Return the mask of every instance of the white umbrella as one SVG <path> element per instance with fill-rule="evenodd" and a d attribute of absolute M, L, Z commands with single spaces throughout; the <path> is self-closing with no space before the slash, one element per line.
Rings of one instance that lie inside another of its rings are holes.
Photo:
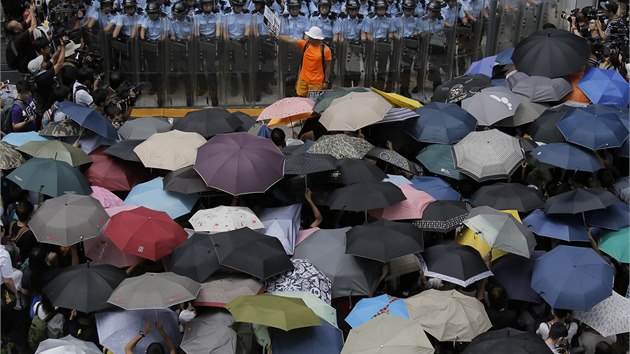
<path fill-rule="evenodd" d="M 574 311 L 574 317 L 599 332 L 603 336 L 608 336 L 630 332 L 630 303 L 630 299 L 624 297 L 614 292 L 611 296 L 597 304 L 589 311 Z"/>
<path fill-rule="evenodd" d="M 48 339 L 41 342 L 36 350 L 36 354 L 102 354 L 98 347 L 93 343 L 80 340 L 70 335 L 57 339 Z"/>
<path fill-rule="evenodd" d="M 253 212 L 250 208 L 246 207 L 224 206 L 219 206 L 214 208 L 200 210 L 195 213 L 189 220 L 195 231 L 200 231 L 214 233 L 231 231 L 248 226 L 252 230 L 265 228 L 262 222 Z"/>

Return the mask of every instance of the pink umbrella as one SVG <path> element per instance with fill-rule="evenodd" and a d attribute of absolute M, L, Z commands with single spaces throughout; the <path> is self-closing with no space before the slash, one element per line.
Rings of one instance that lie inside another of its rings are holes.
<path fill-rule="evenodd" d="M 110 191 L 104 188 L 96 186 L 92 186 L 92 192 L 90 196 L 99 201 L 104 208 L 116 207 L 123 204 L 123 200 Z"/>
<path fill-rule="evenodd" d="M 101 234 L 97 237 L 84 241 L 85 255 L 94 262 L 104 264 L 110 264 L 121 268 L 134 265 L 141 261 L 142 258 L 124 253 L 117 248 L 107 237 Z M 128 204 L 123 204 L 118 206 L 106 208 L 105 210 L 110 217 L 120 212 L 137 208 L 139 206 Z"/>
<path fill-rule="evenodd" d="M 435 200 L 432 196 L 425 192 L 417 190 L 410 185 L 405 184 L 398 186 L 407 199 L 386 208 L 372 210 L 368 213 L 375 217 L 390 220 L 397 220 L 418 219 L 422 218 L 423 212 L 428 205 Z"/>
<path fill-rule="evenodd" d="M 268 125 L 270 127 L 299 121 L 307 119 L 310 117 L 315 103 L 312 99 L 299 97 L 288 97 L 280 100 L 265 108 L 258 117 L 256 121 L 272 120 Z"/>
<path fill-rule="evenodd" d="M 296 242 L 295 246 L 297 247 L 300 243 L 320 229 L 321 228 L 315 227 L 313 228 L 305 229 L 301 229 L 299 230 L 296 238 Z"/>

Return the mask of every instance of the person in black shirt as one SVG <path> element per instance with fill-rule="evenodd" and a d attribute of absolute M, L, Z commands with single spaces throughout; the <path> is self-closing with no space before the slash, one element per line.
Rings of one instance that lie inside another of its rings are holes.
<path fill-rule="evenodd" d="M 31 4 L 29 8 L 29 16 L 27 17 L 26 22 L 22 22 L 15 20 L 11 20 L 6 23 L 6 27 L 7 33 L 12 35 L 12 39 L 15 45 L 17 55 L 20 59 L 18 66 L 18 71 L 22 73 L 28 73 L 27 64 L 37 56 L 33 45 L 33 32 L 37 27 L 36 8 L 34 4 Z"/>

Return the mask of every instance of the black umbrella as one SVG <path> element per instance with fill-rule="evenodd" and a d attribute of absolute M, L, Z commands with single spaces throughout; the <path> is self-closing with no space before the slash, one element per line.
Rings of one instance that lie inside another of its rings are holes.
<path fill-rule="evenodd" d="M 221 265 L 229 267 L 254 276 L 263 279 L 294 269 L 293 265 L 285 251 L 281 243 L 277 238 L 259 233 L 247 228 L 243 228 L 237 230 L 211 235 Z"/>
<path fill-rule="evenodd" d="M 286 156 L 292 155 L 303 154 L 314 144 L 314 140 L 308 140 L 302 144 L 285 146 L 286 147 L 282 148 L 282 153 Z"/>
<path fill-rule="evenodd" d="M 551 78 L 566 76 L 570 75 L 580 70 L 588 61 L 590 50 L 586 39 L 562 29 L 548 29 L 535 32 L 528 37 L 519 42 L 515 47 L 512 59 L 516 68 L 520 71 L 532 76 L 543 76 Z"/>
<path fill-rule="evenodd" d="M 119 158 L 123 160 L 134 162 L 141 162 L 140 158 L 137 155 L 133 150 L 140 144 L 145 140 L 123 140 L 107 148 L 104 152 L 109 155 Z"/>
<path fill-rule="evenodd" d="M 194 169 L 192 165 L 167 173 L 163 180 L 163 190 L 185 194 L 189 194 L 205 192 L 214 190 L 208 186 Z"/>
<path fill-rule="evenodd" d="M 518 183 L 496 183 L 488 186 L 483 186 L 472 195 L 471 204 L 475 206 L 489 206 L 496 209 L 503 210 L 509 209 L 521 212 L 526 212 L 544 206 L 543 198 L 539 191 Z"/>
<path fill-rule="evenodd" d="M 530 125 L 529 130 L 530 135 L 533 137 L 533 140 L 545 143 L 558 143 L 566 141 L 563 135 L 557 126 L 557 124 L 572 107 L 566 106 L 562 106 L 555 108 L 550 108 L 546 110 Z"/>
<path fill-rule="evenodd" d="M 328 202 L 330 209 L 336 210 L 365 211 L 373 209 L 385 208 L 406 199 L 403 193 L 398 187 L 391 183 L 387 182 L 364 182 L 337 189 L 330 195 Z"/>
<path fill-rule="evenodd" d="M 531 354 L 552 353 L 549 348 L 539 335 L 518 330 L 511 328 L 505 328 L 483 333 L 474 338 L 464 351 L 463 354 L 503 354 L 507 353 L 522 354 Z"/>
<path fill-rule="evenodd" d="M 248 131 L 255 125 L 256 121 L 254 118 L 247 114 L 243 112 L 239 111 L 233 113 L 241 122 L 242 125 L 235 131 L 239 131 L 241 129 L 244 131 Z"/>
<path fill-rule="evenodd" d="M 532 271 L 536 259 L 545 254 L 545 251 L 535 251 L 531 253 L 530 258 L 527 258 L 512 254 L 507 254 L 501 257 L 493 264 L 492 269 L 494 276 L 498 283 L 506 289 L 507 297 L 511 299 L 536 303 L 542 303 L 543 301 L 539 294 L 534 291 L 531 287 Z"/>
<path fill-rule="evenodd" d="M 355 159 L 342 159 L 337 162 L 337 168 L 341 174 L 341 181 L 345 184 L 351 184 L 363 182 L 378 182 L 388 177 L 385 173 L 375 165 L 365 160 Z"/>
<path fill-rule="evenodd" d="M 592 210 L 603 209 L 621 201 L 613 194 L 607 191 L 600 189 L 591 188 L 587 189 L 578 189 L 556 195 L 548 199 L 543 206 L 547 214 L 576 214 Z"/>
<path fill-rule="evenodd" d="M 429 204 L 424 210 L 422 219 L 413 223 L 423 230 L 441 232 L 448 232 L 455 229 L 466 219 L 472 207 L 467 203 L 463 201 L 439 200 Z"/>
<path fill-rule="evenodd" d="M 437 87 L 434 92 L 431 101 L 433 102 L 456 103 L 466 98 L 470 97 L 482 89 L 491 86 L 491 80 L 488 76 L 480 74 L 469 74 L 457 77 L 456 77 Z"/>
<path fill-rule="evenodd" d="M 86 313 L 102 310 L 111 307 L 107 301 L 114 290 L 126 277 L 125 272 L 114 266 L 106 264 L 85 263 L 79 265 L 68 267 L 51 280 L 43 289 L 43 293 L 49 298 L 53 305 L 69 309 L 74 309 Z"/>
<path fill-rule="evenodd" d="M 194 233 L 186 242 L 173 249 L 170 260 L 170 266 L 169 270 L 177 274 L 188 277 L 201 283 L 206 281 L 213 273 L 219 269 L 220 265 L 215 248 L 214 243 L 209 234 L 205 233 Z"/>
<path fill-rule="evenodd" d="M 286 158 L 284 171 L 285 175 L 305 175 L 311 173 L 333 170 L 336 168 L 337 160 L 332 155 L 324 154 L 299 153 L 297 154 L 289 154 Z"/>
<path fill-rule="evenodd" d="M 346 253 L 365 258 L 372 259 L 385 263 L 395 258 L 423 251 L 424 249 L 422 236 L 419 229 L 408 223 L 399 223 L 387 220 L 381 219 L 377 221 L 366 225 L 355 226 L 346 233 Z"/>
<path fill-rule="evenodd" d="M 184 117 L 175 121 L 172 128 L 187 132 L 196 132 L 203 136 L 207 139 L 215 135 L 219 134 L 235 132 L 242 124 L 242 123 L 238 116 L 222 108 L 209 108 L 211 109 L 206 109 L 187 113 Z"/>
<path fill-rule="evenodd" d="M 471 247 L 459 244 L 452 241 L 427 248 L 423 253 L 426 268 L 425 275 L 430 277 L 434 277 L 445 281 L 465 287 L 479 280 L 492 276 L 492 274 L 481 257 L 478 251 Z"/>

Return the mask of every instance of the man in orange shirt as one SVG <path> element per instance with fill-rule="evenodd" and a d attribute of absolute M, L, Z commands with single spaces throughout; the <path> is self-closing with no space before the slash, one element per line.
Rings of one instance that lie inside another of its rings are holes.
<path fill-rule="evenodd" d="M 309 90 L 321 90 L 327 88 L 330 84 L 329 80 L 331 72 L 332 62 L 332 54 L 330 48 L 321 42 L 325 38 L 319 27 L 313 26 L 305 34 L 308 40 L 297 40 L 280 34 L 279 39 L 297 46 L 303 50 L 303 54 L 302 65 L 296 87 L 297 96 L 306 97 Z"/>

